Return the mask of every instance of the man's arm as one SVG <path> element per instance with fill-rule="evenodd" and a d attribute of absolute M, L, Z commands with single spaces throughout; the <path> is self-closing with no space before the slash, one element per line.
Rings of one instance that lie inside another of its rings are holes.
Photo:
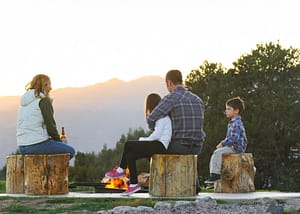
<path fill-rule="evenodd" d="M 166 96 L 165 96 L 153 110 L 149 116 L 148 115 L 147 121 L 149 128 L 149 129 L 153 130 L 154 129 L 155 121 L 156 121 L 161 118 L 166 116 L 169 114 L 173 107 L 173 103 L 170 96 L 168 95 Z"/>
<path fill-rule="evenodd" d="M 155 128 L 153 132 L 152 132 L 150 136 L 146 137 L 141 137 L 140 136 L 139 141 L 150 141 L 159 140 L 163 134 L 164 130 L 164 127 L 165 125 L 163 120 L 157 120 L 155 124 Z"/>

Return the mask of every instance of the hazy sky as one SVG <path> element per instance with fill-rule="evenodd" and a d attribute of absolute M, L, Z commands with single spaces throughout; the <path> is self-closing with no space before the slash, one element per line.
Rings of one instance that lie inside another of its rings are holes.
<path fill-rule="evenodd" d="M 19 95 L 23 93 L 25 84 L 29 82 L 34 75 L 40 73 L 48 74 L 51 78 L 53 88 L 72 87 L 83 86 L 105 81 L 115 77 L 124 80 L 130 80 L 147 75 L 157 75 L 164 76 L 167 71 L 173 68 L 181 69 L 185 77 L 194 68 L 200 67 L 204 60 L 222 63 L 225 67 L 230 67 L 232 62 L 245 53 L 249 53 L 258 43 L 273 42 L 279 41 L 282 46 L 300 48 L 299 8 L 297 0 L 248 0 L 154 0 L 148 1 L 136 0 L 0 0 L 0 95 Z"/>

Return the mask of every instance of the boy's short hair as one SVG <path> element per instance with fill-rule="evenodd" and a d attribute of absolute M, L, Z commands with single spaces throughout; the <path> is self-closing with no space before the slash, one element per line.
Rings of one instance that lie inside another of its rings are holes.
<path fill-rule="evenodd" d="M 165 80 L 169 80 L 174 84 L 181 84 L 183 83 L 182 76 L 181 72 L 178 70 L 171 70 L 167 72 Z"/>
<path fill-rule="evenodd" d="M 226 105 L 227 105 L 233 108 L 233 109 L 237 109 L 239 110 L 239 114 L 240 114 L 244 111 L 245 107 L 244 101 L 238 96 L 239 97 L 236 97 L 229 99 L 226 101 Z"/>

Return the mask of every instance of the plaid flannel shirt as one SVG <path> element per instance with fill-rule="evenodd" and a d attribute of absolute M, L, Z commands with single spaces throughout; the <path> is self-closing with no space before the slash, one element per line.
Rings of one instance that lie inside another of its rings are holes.
<path fill-rule="evenodd" d="M 222 145 L 225 146 L 232 146 L 236 153 L 241 153 L 245 152 L 247 146 L 248 140 L 247 142 L 246 132 L 244 127 L 240 116 L 239 115 L 238 117 L 231 119 L 228 124 L 227 131 L 225 139 L 221 141 Z"/>
<path fill-rule="evenodd" d="M 204 105 L 202 100 L 196 95 L 188 91 L 184 87 L 178 86 L 174 91 L 165 96 L 155 108 L 152 112 L 147 119 L 148 124 L 150 129 L 153 129 L 155 122 L 159 119 L 168 115 L 170 116 L 172 123 L 172 138 L 171 143 L 177 140 L 185 140 L 200 143 L 204 141 L 205 135 L 203 130 L 204 116 Z"/>

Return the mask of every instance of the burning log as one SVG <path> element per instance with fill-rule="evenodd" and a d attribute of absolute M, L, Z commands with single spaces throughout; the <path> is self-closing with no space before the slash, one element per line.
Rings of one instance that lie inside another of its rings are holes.
<path fill-rule="evenodd" d="M 104 177 L 101 182 L 104 183 L 106 183 L 105 188 L 112 189 L 120 189 L 127 190 L 129 181 L 129 170 L 130 169 L 126 168 L 126 175 L 124 177 L 112 179 L 110 178 Z"/>
<path fill-rule="evenodd" d="M 151 157 L 150 168 L 149 193 L 154 196 L 194 196 L 196 193 L 196 187 L 197 165 L 197 155 L 184 155 L 156 154 Z"/>
<path fill-rule="evenodd" d="M 215 183 L 215 192 L 224 193 L 240 193 L 253 192 L 255 191 L 254 180 L 255 173 L 254 168 L 254 163 L 253 158 L 251 153 L 244 153 L 242 154 L 223 154 L 222 157 L 221 175 L 221 179 Z"/>
<path fill-rule="evenodd" d="M 113 179 L 105 177 L 101 180 L 101 183 L 105 185 L 103 186 L 95 185 L 95 192 L 98 193 L 121 193 L 128 189 L 130 179 L 129 178 L 129 174 L 130 172 L 128 168 L 126 168 L 126 174 L 124 177 L 118 178 Z M 145 185 L 149 185 L 146 183 L 149 182 L 149 173 L 140 173 L 142 174 L 138 175 L 138 182 L 141 184 L 142 188 L 139 192 L 148 192 L 147 186 Z"/>

